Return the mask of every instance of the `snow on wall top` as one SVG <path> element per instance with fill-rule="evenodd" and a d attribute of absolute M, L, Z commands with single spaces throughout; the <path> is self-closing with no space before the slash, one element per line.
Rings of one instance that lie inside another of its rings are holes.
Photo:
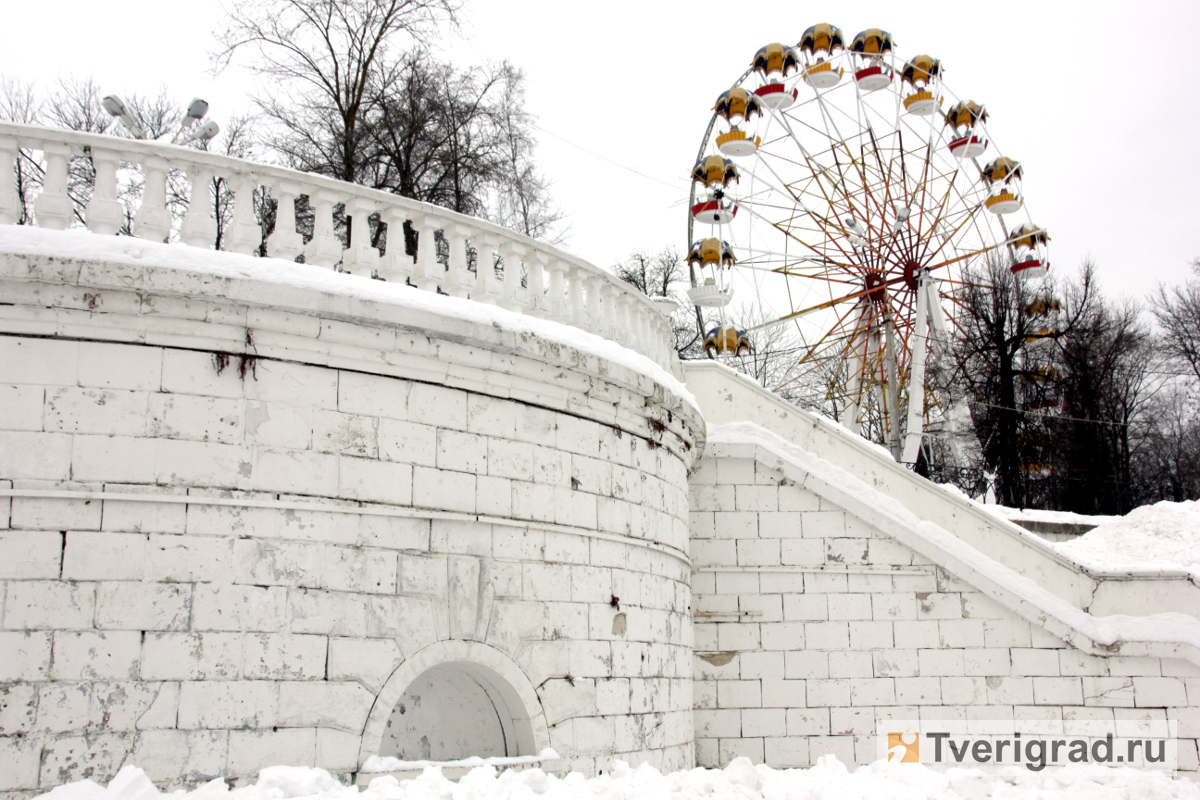
<path fill-rule="evenodd" d="M 109 262 L 126 265 L 184 271 L 226 279 L 241 279 L 378 302 L 442 316 L 481 326 L 498 328 L 519 335 L 529 335 L 560 344 L 616 364 L 656 382 L 696 409 L 698 403 L 684 383 L 646 356 L 610 340 L 572 326 L 511 311 L 484 303 L 418 290 L 414 287 L 381 281 L 294 262 L 154 242 L 127 236 L 100 236 L 81 230 L 55 231 L 20 225 L 0 225 L 0 251 L 20 255 Z"/>
<path fill-rule="evenodd" d="M 1157 570 L 1185 570 L 1196 580 L 1200 580 L 1200 501 L 1162 502 L 1137 508 L 1123 517 L 1109 517 L 1107 521 L 1073 541 L 1056 544 L 1057 550 L 1086 565 L 1104 569 Z"/>

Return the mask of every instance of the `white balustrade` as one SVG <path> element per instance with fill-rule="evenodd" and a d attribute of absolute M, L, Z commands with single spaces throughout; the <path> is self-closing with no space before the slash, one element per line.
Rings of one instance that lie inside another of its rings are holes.
<path fill-rule="evenodd" d="M 225 250 L 248 255 L 257 252 L 262 243 L 262 229 L 255 216 L 253 194 L 258 181 L 254 174 L 237 174 L 231 182 L 234 195 L 232 219 L 225 237 Z"/>
<path fill-rule="evenodd" d="M 274 204 L 274 228 L 265 241 L 266 257 L 294 261 L 303 253 L 306 264 L 348 272 L 482 302 L 579 327 L 624 344 L 671 370 L 675 359 L 667 320 L 650 300 L 608 273 L 562 251 L 488 222 L 398 196 L 318 176 L 167 144 L 0 122 L 0 176 L 12 176 L 21 150 L 45 164 L 45 175 L 32 210 L 37 226 L 61 229 L 83 225 L 95 234 L 118 234 L 131 214 L 135 236 L 211 250 L 219 235 L 214 199 L 226 202 L 226 196 L 214 197 L 214 180 L 220 178 L 232 196 L 232 212 L 221 233 L 222 249 L 245 254 L 262 253 L 264 225 L 254 194 L 262 188 Z M 0 180 L 0 224 L 13 224 L 25 218 L 15 180 Z M 96 174 L 92 186 L 76 186 L 69 165 L 72 158 L 90 158 Z M 308 242 L 295 209 L 300 198 L 306 198 L 312 217 Z M 370 219 L 376 214 L 385 230 L 384 253 L 373 244 Z M 405 224 L 417 232 L 417 255 L 406 252 Z M 348 228 L 339 233 L 334 211 L 343 208 Z M 167 188 L 188 200 L 168 200 Z M 77 208 L 81 198 L 91 196 L 85 208 Z M 469 270 L 472 251 L 476 262 L 474 274 Z M 497 255 L 503 268 L 497 278 Z"/>
<path fill-rule="evenodd" d="M 15 224 L 20 220 L 21 216 L 20 198 L 14 182 L 0 180 L 0 224 Z M 15 175 L 16 161 L 19 152 L 16 138 L 11 136 L 0 136 L 0 176 L 6 176 Z"/>
<path fill-rule="evenodd" d="M 271 188 L 272 198 L 275 202 L 275 222 L 274 229 L 267 239 L 267 256 L 294 262 L 304 251 L 303 237 L 297 230 L 295 214 L 295 203 L 302 190 L 296 182 L 283 180 L 275 183 Z"/>
<path fill-rule="evenodd" d="M 304 249 L 305 263 L 321 267 L 332 268 L 341 260 L 343 250 L 341 240 L 334 234 L 333 215 L 333 208 L 337 200 L 337 194 L 327 189 L 319 189 L 307 196 L 314 211 L 313 236 Z"/>
<path fill-rule="evenodd" d="M 96 233 L 112 235 L 119 232 L 124 220 L 124 210 L 118 198 L 117 171 L 120 165 L 119 155 L 115 151 L 104 148 L 94 147 L 90 151 L 95 174 L 92 196 L 86 208 L 86 218 L 88 229 Z"/>
<path fill-rule="evenodd" d="M 368 198 L 354 197 L 346 204 L 346 213 L 349 218 L 351 246 L 344 251 L 342 259 L 342 268 L 344 272 L 370 277 L 377 271 L 380 265 L 380 252 L 372 243 L 370 224 L 370 217 L 376 210 L 376 204 Z"/>
<path fill-rule="evenodd" d="M 200 164 L 190 165 L 187 175 L 190 185 L 188 210 L 182 222 L 180 230 L 180 239 L 189 246 L 211 248 L 216 240 L 218 227 L 214 217 L 211 196 L 214 173 L 211 167 Z M 89 213 L 89 229 L 96 230 L 91 223 L 91 214 Z M 96 167 L 98 176 L 100 168 L 98 163 Z M 99 232 L 116 232 L 114 231 L 95 231 Z"/>
<path fill-rule="evenodd" d="M 71 151 L 68 145 L 57 142 L 49 142 L 43 149 L 46 165 L 42 190 L 34 204 L 34 215 L 38 226 L 58 230 L 66 229 L 71 224 L 73 213 L 72 202 L 68 193 L 68 174 Z"/>
<path fill-rule="evenodd" d="M 166 207 L 166 183 L 169 164 L 165 158 L 154 154 L 145 156 L 142 162 L 144 182 L 142 189 L 142 201 L 133 223 L 133 234 L 141 238 L 157 241 L 166 241 L 171 229 L 172 220 L 170 211 Z"/>

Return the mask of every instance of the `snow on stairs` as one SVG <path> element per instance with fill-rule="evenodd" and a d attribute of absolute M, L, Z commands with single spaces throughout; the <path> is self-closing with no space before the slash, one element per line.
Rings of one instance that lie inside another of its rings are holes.
<path fill-rule="evenodd" d="M 1062 555 L 1038 536 L 995 516 L 976 503 L 928 481 L 895 463 L 887 452 L 837 424 L 789 404 L 743 376 L 714 361 L 685 363 L 686 383 L 699 402 L 708 426 L 708 441 L 752 444 L 777 461 L 775 466 L 811 490 L 829 498 L 1025 618 L 1088 653 L 1182 657 L 1200 665 L 1200 589 L 1185 571 L 1103 572 L 1087 569 Z"/>

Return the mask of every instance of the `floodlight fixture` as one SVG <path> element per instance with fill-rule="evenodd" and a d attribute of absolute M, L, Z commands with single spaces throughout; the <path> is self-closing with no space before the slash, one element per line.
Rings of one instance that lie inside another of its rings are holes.
<path fill-rule="evenodd" d="M 102 105 L 109 114 L 119 120 L 123 127 L 137 139 L 145 139 L 146 135 L 142 128 L 135 120 L 119 97 L 115 95 L 108 95 L 102 99 Z"/>
<path fill-rule="evenodd" d="M 206 101 L 200 98 L 195 98 L 191 102 L 181 123 L 181 127 L 172 139 L 172 143 L 179 143 L 180 139 L 192 129 L 207 113 L 209 105 Z M 189 138 L 184 141 L 190 141 Z"/>
<path fill-rule="evenodd" d="M 190 133 L 178 143 L 185 144 L 198 139 L 205 142 L 210 140 L 219 134 L 220 130 L 219 124 L 212 120 L 209 120 L 198 128 Z"/>

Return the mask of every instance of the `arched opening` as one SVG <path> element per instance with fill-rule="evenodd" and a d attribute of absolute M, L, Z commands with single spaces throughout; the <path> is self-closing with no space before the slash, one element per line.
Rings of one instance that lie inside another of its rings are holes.
<path fill-rule="evenodd" d="M 470 662 L 447 662 L 426 669 L 408 684 L 389 716 L 382 738 L 380 755 L 393 756 L 402 760 L 453 760 L 474 756 L 484 757 L 526 755 L 532 754 L 532 731 L 516 691 L 498 674 L 492 670 Z"/>

